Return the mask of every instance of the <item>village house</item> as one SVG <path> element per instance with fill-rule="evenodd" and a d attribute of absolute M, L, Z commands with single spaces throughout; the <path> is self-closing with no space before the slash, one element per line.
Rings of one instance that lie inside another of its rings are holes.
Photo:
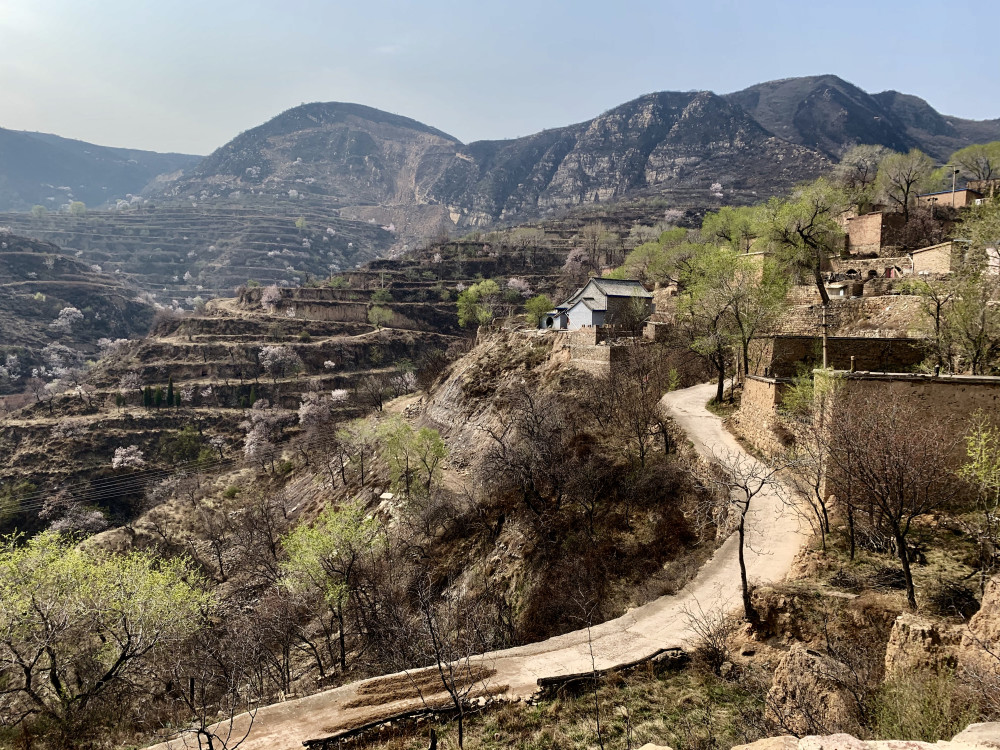
<path fill-rule="evenodd" d="M 543 328 L 574 331 L 587 326 L 615 326 L 639 324 L 648 319 L 654 311 L 652 296 L 639 281 L 602 278 L 594 278 L 563 303 L 545 315 L 539 325 Z"/>
<path fill-rule="evenodd" d="M 851 216 L 846 219 L 846 251 L 852 255 L 874 255 L 880 253 L 884 247 L 891 244 L 891 237 L 900 231 L 905 222 L 902 215 L 883 211 L 877 211 L 857 216 Z"/>
<path fill-rule="evenodd" d="M 983 198 L 983 193 L 967 188 L 949 190 L 917 195 L 918 204 L 927 205 L 933 207 L 946 207 L 960 209 L 973 205 L 979 200 Z"/>

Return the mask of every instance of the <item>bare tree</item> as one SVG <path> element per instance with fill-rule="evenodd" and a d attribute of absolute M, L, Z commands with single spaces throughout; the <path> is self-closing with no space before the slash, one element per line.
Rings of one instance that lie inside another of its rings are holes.
<path fill-rule="evenodd" d="M 914 521 L 961 499 L 965 488 L 950 466 L 958 444 L 958 438 L 949 436 L 948 425 L 940 420 L 929 420 L 920 410 L 918 405 L 897 394 L 889 394 L 876 400 L 848 392 L 838 403 L 838 418 L 830 426 L 832 448 L 830 454 L 835 471 L 832 477 L 835 495 L 849 481 L 857 502 L 867 505 L 870 524 L 885 530 L 891 536 L 903 573 L 908 603 L 911 609 L 917 608 L 907 540 Z"/>
<path fill-rule="evenodd" d="M 496 644 L 481 603 L 456 595 L 442 597 L 435 603 L 429 577 L 424 576 L 420 582 L 418 592 L 422 638 L 440 684 L 449 697 L 456 716 L 459 748 L 464 748 L 464 720 L 472 699 L 487 701 L 492 697 L 490 679 L 495 672 L 484 655 Z M 407 672 L 422 701 L 429 706 L 426 682 L 416 679 L 417 675 Z"/>
<path fill-rule="evenodd" d="M 168 697 L 184 708 L 193 721 L 176 735 L 185 748 L 197 748 L 201 750 L 235 750 L 249 737 L 265 687 L 260 667 L 263 656 L 255 629 L 246 620 L 230 619 L 228 628 L 204 627 L 189 641 L 187 650 L 178 653 L 165 676 L 168 687 Z"/>
<path fill-rule="evenodd" d="M 776 476 L 786 466 L 782 463 L 761 461 L 742 451 L 723 450 L 713 453 L 718 470 L 711 484 L 722 493 L 721 502 L 726 513 L 736 513 L 737 529 L 739 537 L 738 550 L 744 616 L 751 625 L 757 625 L 761 619 L 752 604 L 744 551 L 749 547 L 747 536 L 751 510 L 758 498 L 770 492 L 781 492 L 781 486 Z"/>

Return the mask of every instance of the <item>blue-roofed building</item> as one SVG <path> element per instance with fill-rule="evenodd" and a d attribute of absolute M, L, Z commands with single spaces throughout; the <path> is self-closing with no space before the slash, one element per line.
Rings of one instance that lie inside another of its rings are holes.
<path fill-rule="evenodd" d="M 624 325 L 647 319 L 654 311 L 652 295 L 639 281 L 601 278 L 594 278 L 563 303 L 545 315 L 541 322 L 543 328 L 572 331 L 587 326 Z"/>

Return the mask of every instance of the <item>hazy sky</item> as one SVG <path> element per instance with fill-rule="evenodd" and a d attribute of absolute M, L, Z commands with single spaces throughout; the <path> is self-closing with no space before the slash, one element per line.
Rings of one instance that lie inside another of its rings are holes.
<path fill-rule="evenodd" d="M 0 127 L 48 132 L 108 145 L 205 154 L 287 108 L 311 101 L 354 101 L 409 116 L 468 140 L 514 137 L 583 120 L 641 94 L 659 90 L 709 89 L 723 93 L 775 78 L 833 72 L 871 92 L 893 89 L 921 96 L 943 113 L 976 119 L 1000 117 L 1000 65 L 995 54 L 1000 5 L 996 0 L 960 5 L 938 1 L 744 2 L 689 0 L 684 2 L 511 0 L 505 2 L 281 0 L 0 0 Z"/>

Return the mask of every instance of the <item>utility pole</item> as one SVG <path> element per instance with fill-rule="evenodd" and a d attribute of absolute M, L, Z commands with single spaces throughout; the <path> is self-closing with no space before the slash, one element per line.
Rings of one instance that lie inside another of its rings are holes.
<path fill-rule="evenodd" d="M 827 318 L 827 306 L 823 304 L 822 311 L 822 365 L 823 369 L 827 369 L 828 364 L 827 347 L 827 338 L 828 340 L 827 331 L 828 327 Z"/>

